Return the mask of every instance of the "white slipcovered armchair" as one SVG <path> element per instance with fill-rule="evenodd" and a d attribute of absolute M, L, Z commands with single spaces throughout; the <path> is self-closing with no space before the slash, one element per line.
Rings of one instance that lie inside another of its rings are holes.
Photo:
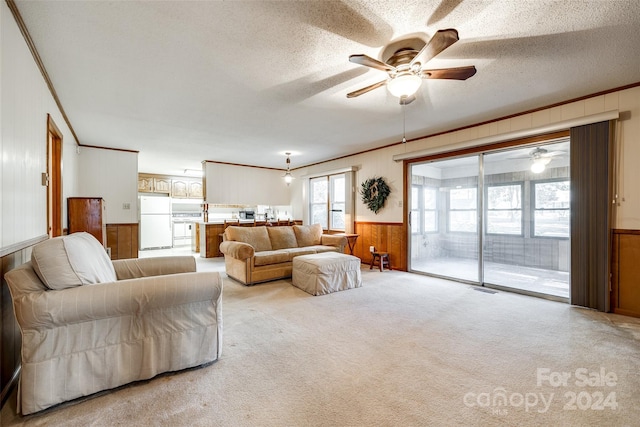
<path fill-rule="evenodd" d="M 18 396 L 18 411 L 25 415 L 42 410 L 62 402 L 139 380 L 148 379 L 160 373 L 180 370 L 214 361 L 220 356 L 222 341 L 222 281 L 218 272 L 197 272 L 194 257 L 168 257 L 111 261 L 98 241 L 88 233 L 75 233 L 45 241 L 33 247 L 31 261 L 7 273 L 5 277 L 10 289 L 16 316 L 22 335 L 21 367 Z"/>

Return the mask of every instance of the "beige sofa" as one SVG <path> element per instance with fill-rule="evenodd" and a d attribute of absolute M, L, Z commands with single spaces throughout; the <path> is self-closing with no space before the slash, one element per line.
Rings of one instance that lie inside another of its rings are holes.
<path fill-rule="evenodd" d="M 222 335 L 222 315 L 221 311 L 222 281 L 218 272 L 197 272 L 194 257 L 168 257 L 111 261 L 100 243 L 88 233 L 75 233 L 71 235 L 50 239 L 33 247 L 31 261 L 5 274 L 13 301 L 16 318 L 22 334 L 21 363 L 18 397 L 18 411 L 25 415 L 42 410 L 62 402 L 139 380 L 148 379 L 160 373 L 198 366 L 215 360 L 221 355 Z"/>
<path fill-rule="evenodd" d="M 226 271 L 227 275 L 244 284 L 249 285 L 292 276 L 292 259 L 297 256 L 332 251 L 343 253 L 346 243 L 346 238 L 342 236 L 324 234 L 320 224 L 310 225 L 245 227 L 229 226 L 225 231 L 223 241 L 220 246 L 220 251 L 224 254 Z"/>

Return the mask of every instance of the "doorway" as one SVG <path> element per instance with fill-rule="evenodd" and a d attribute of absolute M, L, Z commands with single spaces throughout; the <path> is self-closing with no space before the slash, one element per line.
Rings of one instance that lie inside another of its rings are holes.
<path fill-rule="evenodd" d="M 47 186 L 47 233 L 51 238 L 63 235 L 62 208 L 62 156 L 63 138 L 61 133 L 49 114 L 47 117 L 47 171 L 45 177 L 43 177 L 43 184 Z"/>
<path fill-rule="evenodd" d="M 569 300 L 570 252 L 569 229 L 570 207 L 569 138 L 531 146 L 510 148 L 447 159 L 421 162 L 410 165 L 410 245 L 409 270 L 483 286 L 506 289 L 565 301 Z"/>

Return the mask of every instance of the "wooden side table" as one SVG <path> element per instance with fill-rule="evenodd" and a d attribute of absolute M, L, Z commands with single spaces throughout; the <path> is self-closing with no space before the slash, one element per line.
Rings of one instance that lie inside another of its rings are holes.
<path fill-rule="evenodd" d="M 391 269 L 389 259 L 389 254 L 386 252 L 372 252 L 372 258 L 370 266 L 370 270 L 373 269 L 373 268 L 377 260 L 378 262 L 379 268 L 381 272 L 385 270 L 384 269 L 385 265 L 388 269 Z"/>
<path fill-rule="evenodd" d="M 359 236 L 359 234 L 344 233 L 338 233 L 334 235 L 342 236 L 346 237 L 349 250 L 351 255 L 353 255 L 354 247 L 355 249 L 355 244 Z"/>

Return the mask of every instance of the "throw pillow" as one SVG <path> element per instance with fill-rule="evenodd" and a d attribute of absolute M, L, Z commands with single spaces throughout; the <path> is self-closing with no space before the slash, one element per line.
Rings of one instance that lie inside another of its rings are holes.
<path fill-rule="evenodd" d="M 117 280 L 113 265 L 102 245 L 91 234 L 84 232 L 49 239 L 35 246 L 32 251 L 31 260 L 35 272 L 48 289 L 57 290 L 89 284 L 112 282 Z"/>
<path fill-rule="evenodd" d="M 292 227 L 288 226 L 274 226 L 266 228 L 268 232 L 271 242 L 272 250 L 286 249 L 291 248 L 295 248 L 298 246 L 295 234 Z"/>
<path fill-rule="evenodd" d="M 268 233 L 265 226 L 252 227 L 230 226 L 225 231 L 226 237 L 228 240 L 246 243 L 252 246 L 255 251 L 270 251 L 272 248 Z"/>
<path fill-rule="evenodd" d="M 306 225 L 294 225 L 293 227 L 297 242 L 299 247 L 303 247 L 316 245 L 320 245 L 323 231 L 321 224 L 317 223 L 318 224 Z"/>

